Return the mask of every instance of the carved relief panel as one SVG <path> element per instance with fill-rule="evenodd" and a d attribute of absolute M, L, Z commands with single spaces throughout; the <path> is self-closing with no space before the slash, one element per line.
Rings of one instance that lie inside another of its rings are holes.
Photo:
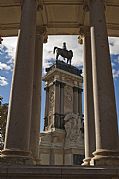
<path fill-rule="evenodd" d="M 76 114 L 72 113 L 70 113 L 66 115 L 64 119 L 65 123 L 66 136 L 65 141 L 65 146 L 70 147 L 74 147 L 78 146 L 76 147 L 83 145 L 83 134 L 81 130 L 83 126 L 82 125 L 80 117 Z"/>
<path fill-rule="evenodd" d="M 51 128 L 53 124 L 53 112 L 55 103 L 53 102 L 55 102 L 54 99 L 55 99 L 54 94 L 55 96 L 54 91 L 54 86 L 51 86 L 49 89 L 49 108 L 48 121 L 48 128 Z"/>
<path fill-rule="evenodd" d="M 73 112 L 73 88 L 70 86 L 66 85 L 64 88 L 64 112 L 65 114 L 69 112 Z"/>

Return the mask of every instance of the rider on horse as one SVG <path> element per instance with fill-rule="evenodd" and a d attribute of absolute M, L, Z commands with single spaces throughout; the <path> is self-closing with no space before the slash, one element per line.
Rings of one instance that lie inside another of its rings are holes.
<path fill-rule="evenodd" d="M 54 54 L 56 50 L 57 55 L 56 53 L 56 60 L 58 60 L 59 55 L 63 57 L 65 61 L 65 58 L 67 58 L 67 64 L 69 62 L 71 66 L 71 62 L 73 55 L 73 54 L 72 50 L 70 50 L 68 51 L 66 47 L 66 43 L 64 41 L 63 45 L 63 49 L 56 47 L 54 47 Z"/>

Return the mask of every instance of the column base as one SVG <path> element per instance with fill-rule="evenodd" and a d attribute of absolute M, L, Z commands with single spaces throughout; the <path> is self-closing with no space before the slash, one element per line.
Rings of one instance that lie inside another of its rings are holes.
<path fill-rule="evenodd" d="M 92 158 L 90 157 L 84 159 L 82 164 L 80 165 L 85 166 L 90 166 L 90 162 Z"/>
<path fill-rule="evenodd" d="M 101 150 L 97 150 L 93 153 L 94 157 L 92 158 L 90 163 L 92 164 L 90 165 L 99 166 L 119 166 L 119 151 L 109 150 L 105 150 L 99 149 Z"/>
<path fill-rule="evenodd" d="M 0 165 L 4 165 L 2 164 L 7 165 L 33 165 L 35 164 L 31 156 L 31 153 L 29 152 L 18 150 L 13 150 L 5 149 L 7 150 L 3 150 L 1 153 L 0 158 Z"/>

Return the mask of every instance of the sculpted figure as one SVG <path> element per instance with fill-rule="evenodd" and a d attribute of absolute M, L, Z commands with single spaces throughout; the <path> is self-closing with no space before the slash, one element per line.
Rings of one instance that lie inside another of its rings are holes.
<path fill-rule="evenodd" d="M 70 50 L 68 51 L 66 47 L 66 43 L 64 41 L 63 45 L 63 49 L 58 47 L 54 47 L 54 54 L 56 51 L 56 60 L 58 60 L 59 55 L 63 57 L 65 61 L 65 57 L 67 60 L 67 64 L 68 62 L 71 66 L 71 62 L 73 55 L 73 54 L 72 50 Z"/>
<path fill-rule="evenodd" d="M 65 128 L 66 132 L 65 145 L 68 146 L 79 146 L 81 141 L 83 141 L 82 138 L 82 134 L 80 128 L 81 130 L 82 126 L 80 118 L 78 115 L 71 113 L 69 114 L 67 114 L 64 119 L 65 121 Z"/>

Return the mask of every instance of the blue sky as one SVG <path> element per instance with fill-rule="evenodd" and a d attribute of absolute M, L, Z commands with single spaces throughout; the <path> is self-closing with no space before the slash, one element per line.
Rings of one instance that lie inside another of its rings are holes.
<path fill-rule="evenodd" d="M 3 43 L 4 44 L 0 45 L 0 96 L 4 97 L 3 98 L 3 102 L 5 103 L 8 103 L 9 99 L 10 88 L 14 63 L 17 40 L 17 37 L 10 37 L 8 38 L 4 38 Z M 78 44 L 77 36 L 49 36 L 48 41 L 45 45 L 44 43 L 43 54 L 43 76 L 45 73 L 45 68 L 51 65 L 55 59 L 55 55 L 53 54 L 53 50 L 54 46 L 62 47 L 62 43 L 65 42 L 67 43 L 67 47 L 69 50 L 72 49 L 74 54 L 73 60 L 72 61 L 72 65 L 73 65 L 79 68 L 83 68 L 83 46 Z M 114 82 L 115 89 L 116 103 L 117 108 L 118 120 L 119 122 L 119 38 L 109 38 L 110 49 L 111 57 L 112 67 Z M 46 105 L 44 104 L 45 94 L 43 88 L 42 89 L 42 106 Z M 43 128 L 43 123 L 44 107 L 42 107 L 41 113 L 42 118 L 41 125 L 42 127 L 40 128 Z M 44 85 L 42 82 L 42 86 L 44 87 Z"/>

